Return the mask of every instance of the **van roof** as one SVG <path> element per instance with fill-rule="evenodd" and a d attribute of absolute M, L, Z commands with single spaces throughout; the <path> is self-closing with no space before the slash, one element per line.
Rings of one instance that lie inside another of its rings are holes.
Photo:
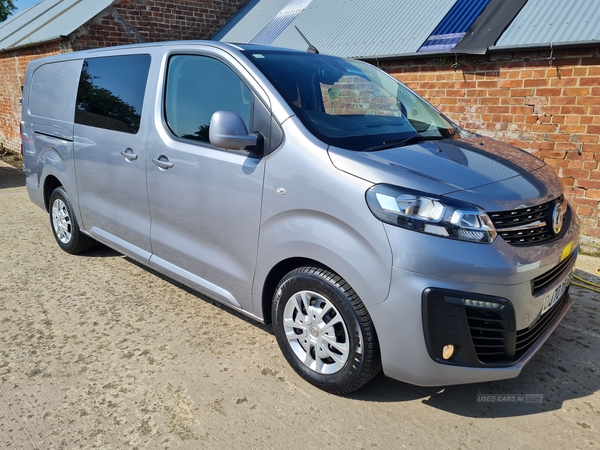
<path fill-rule="evenodd" d="M 182 47 L 180 48 L 199 46 L 207 46 L 215 48 L 219 48 L 231 52 L 237 52 L 246 50 L 255 51 L 274 51 L 272 50 L 294 53 L 307 53 L 298 50 L 261 45 L 245 44 L 230 43 L 211 40 L 181 40 L 177 41 L 170 41 L 132 44 L 117 46 L 105 47 L 90 49 L 50 56 L 43 58 L 46 61 L 55 59 L 58 60 L 83 58 L 89 55 L 93 55 L 97 53 L 104 53 L 116 50 L 133 50 L 164 47 Z"/>

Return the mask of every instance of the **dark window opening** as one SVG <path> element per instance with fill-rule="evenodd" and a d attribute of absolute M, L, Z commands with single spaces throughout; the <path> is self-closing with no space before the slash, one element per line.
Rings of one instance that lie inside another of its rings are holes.
<path fill-rule="evenodd" d="M 75 123 L 99 128 L 135 134 L 139 131 L 143 101 L 151 58 L 148 54 L 92 58 L 84 61 L 78 88 L 75 115 Z"/>
<path fill-rule="evenodd" d="M 185 139 L 209 143 L 209 127 L 212 116 L 216 111 L 225 110 L 237 112 L 243 119 L 247 128 L 251 131 L 251 115 L 254 96 L 252 92 L 233 70 L 220 61 L 209 57 L 194 55 L 173 55 L 169 61 L 165 94 L 165 118 L 169 128 L 176 136 Z"/>

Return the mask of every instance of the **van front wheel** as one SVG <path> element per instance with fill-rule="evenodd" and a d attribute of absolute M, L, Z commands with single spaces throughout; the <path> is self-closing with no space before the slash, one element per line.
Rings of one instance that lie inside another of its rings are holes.
<path fill-rule="evenodd" d="M 52 230 L 57 243 L 63 250 L 71 254 L 78 254 L 90 250 L 94 245 L 95 241 L 91 238 L 80 231 L 69 197 L 63 187 L 58 187 L 51 193 L 49 213 Z"/>
<path fill-rule="evenodd" d="M 364 304 L 346 281 L 337 275 L 325 269 L 317 267 L 302 267 L 289 272 L 278 285 L 272 306 L 273 330 L 279 345 L 286 359 L 298 374 L 312 384 L 323 390 L 337 394 L 349 393 L 361 387 L 377 374 L 381 366 L 379 348 L 374 326 Z"/>

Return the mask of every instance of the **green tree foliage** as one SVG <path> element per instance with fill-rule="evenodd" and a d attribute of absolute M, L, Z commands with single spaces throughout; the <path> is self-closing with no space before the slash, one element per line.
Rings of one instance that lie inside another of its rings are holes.
<path fill-rule="evenodd" d="M 209 124 L 205 124 L 207 125 L 202 125 L 200 126 L 198 131 L 197 131 L 193 134 L 185 134 L 181 137 L 193 140 L 197 140 L 206 142 L 210 142 L 209 137 Z"/>
<path fill-rule="evenodd" d="M 14 11 L 16 10 L 16 6 L 14 5 L 13 0 L 0 0 L 0 22 L 1 22 L 5 21 L 10 14 Z"/>

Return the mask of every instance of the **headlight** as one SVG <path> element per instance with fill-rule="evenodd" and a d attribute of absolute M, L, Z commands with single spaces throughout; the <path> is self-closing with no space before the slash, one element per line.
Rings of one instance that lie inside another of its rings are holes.
<path fill-rule="evenodd" d="M 366 194 L 366 201 L 371 211 L 376 217 L 384 222 L 407 229 L 449 238 L 484 243 L 492 243 L 498 234 L 486 212 L 474 205 L 451 199 L 438 197 L 428 194 L 395 186 L 381 184 L 370 188 Z"/>

